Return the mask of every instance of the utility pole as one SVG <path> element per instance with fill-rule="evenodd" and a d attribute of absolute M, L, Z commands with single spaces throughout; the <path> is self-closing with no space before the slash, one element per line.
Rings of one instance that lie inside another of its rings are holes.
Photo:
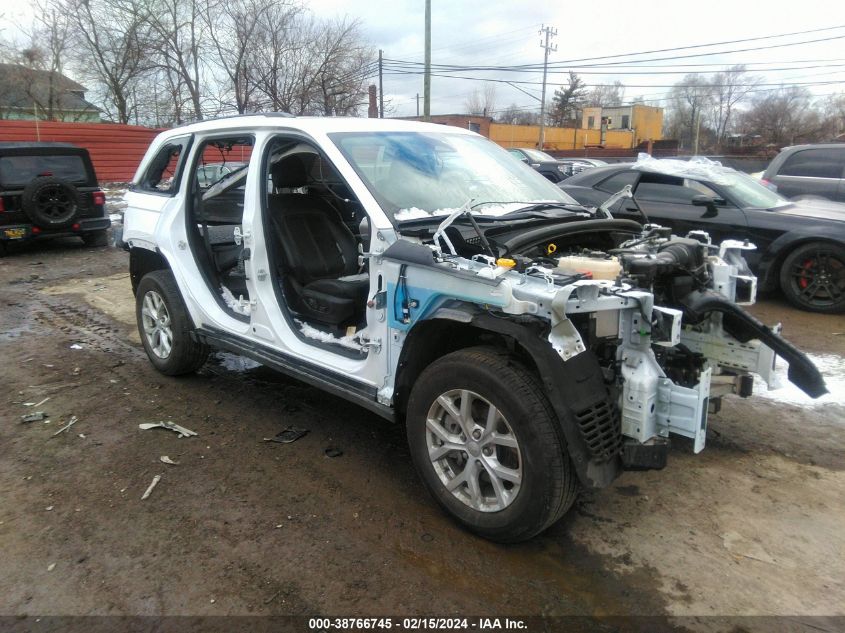
<path fill-rule="evenodd" d="M 696 109 L 694 120 L 693 152 L 694 157 L 698 155 L 699 147 L 700 123 L 700 104 Z"/>
<path fill-rule="evenodd" d="M 383 53 L 382 49 L 379 49 L 378 67 L 379 87 L 379 118 L 384 118 L 384 109 L 383 86 Z"/>
<path fill-rule="evenodd" d="M 419 117 L 420 115 L 420 96 L 418 92 L 416 95 L 416 116 Z"/>
<path fill-rule="evenodd" d="M 425 121 L 430 121 L 431 80 L 431 0 L 425 0 L 425 61 L 424 84 L 424 97 L 423 112 Z"/>
<path fill-rule="evenodd" d="M 538 33 L 545 38 L 540 40 L 540 45 L 544 50 L 544 61 L 542 90 L 540 114 L 540 119 L 539 142 L 538 149 L 542 151 L 544 147 L 545 119 L 546 91 L 547 71 L 549 52 L 557 52 L 557 45 L 550 43 L 550 39 L 557 36 L 557 29 L 553 27 L 543 25 Z"/>

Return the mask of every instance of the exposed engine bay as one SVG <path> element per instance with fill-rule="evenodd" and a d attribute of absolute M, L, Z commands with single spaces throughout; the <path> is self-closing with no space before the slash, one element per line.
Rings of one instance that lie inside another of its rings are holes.
<path fill-rule="evenodd" d="M 754 373 L 775 387 L 774 363 L 777 355 L 789 362 L 788 378 L 813 398 L 827 393 L 823 378 L 806 356 L 779 335 L 779 326 L 770 329 L 739 306 L 754 304 L 757 284 L 741 253 L 754 245 L 731 240 L 715 246 L 703 230 L 679 238 L 662 226 L 608 218 L 598 220 L 578 208 L 564 212 L 563 222 L 535 216 L 488 224 L 461 208 L 434 227 L 407 231 L 434 252 L 434 264 L 510 286 L 509 298 L 500 307 L 503 314 L 531 314 L 549 319 L 548 340 L 565 362 L 586 351 L 595 355 L 620 414 L 622 463 L 629 468 L 658 468 L 664 465 L 669 433 L 691 438 L 697 453 L 704 447 L 708 411 L 718 411 L 722 395 L 751 396 Z M 402 312 L 410 322 L 411 309 Z"/>

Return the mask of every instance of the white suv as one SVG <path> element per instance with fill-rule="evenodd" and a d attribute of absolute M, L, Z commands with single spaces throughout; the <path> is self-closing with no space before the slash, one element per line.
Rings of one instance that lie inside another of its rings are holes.
<path fill-rule="evenodd" d="M 603 210 L 585 209 L 534 171 L 476 133 L 440 125 L 367 119 L 303 118 L 267 114 L 202 122 L 164 132 L 150 146 L 129 192 L 124 232 L 143 343 L 153 365 L 168 376 L 194 371 L 205 362 L 210 347 L 233 351 L 339 395 L 390 420 L 405 421 L 412 458 L 430 493 L 461 525 L 499 542 L 527 539 L 553 523 L 573 504 L 578 486 L 605 487 L 625 468 L 660 468 L 665 465 L 669 433 L 691 438 L 696 452 L 704 447 L 707 414 L 726 393 L 750 394 L 750 371 L 769 379 L 776 352 L 790 362 L 790 378 L 814 397 L 825 392 L 824 381 L 805 356 L 735 305 L 736 293 L 753 302 L 755 282 L 740 256 L 747 243 L 710 244 L 705 233 L 677 239 L 661 228 L 613 218 Z M 237 165 L 213 183 L 207 182 L 208 165 Z"/>

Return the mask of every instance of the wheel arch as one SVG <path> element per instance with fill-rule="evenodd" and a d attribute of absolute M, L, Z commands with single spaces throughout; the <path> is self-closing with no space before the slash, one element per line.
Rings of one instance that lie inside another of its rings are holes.
<path fill-rule="evenodd" d="M 839 239 L 827 236 L 786 233 L 773 242 L 761 260 L 761 266 L 762 278 L 760 282 L 761 289 L 769 290 L 780 289 L 780 278 L 781 268 L 785 260 L 795 249 L 807 244 L 816 242 L 830 244 L 845 249 L 845 239 Z"/>
<path fill-rule="evenodd" d="M 133 295 L 137 293 L 138 286 L 142 278 L 149 273 L 158 270 L 172 270 L 167 260 L 158 249 L 154 250 L 136 246 L 129 249 L 129 254 L 130 258 L 129 267 Z"/>
<path fill-rule="evenodd" d="M 621 471 L 619 456 L 596 454 L 586 442 L 579 425 L 579 416 L 587 412 L 591 417 L 596 407 L 605 407 L 618 420 L 618 413 L 611 399 L 598 361 L 593 353 L 588 350 L 565 362 L 556 354 L 547 339 L 547 322 L 532 316 L 513 317 L 495 316 L 471 306 L 463 306 L 457 309 L 451 308 L 415 325 L 406 338 L 399 360 L 394 392 L 394 405 L 398 420 L 404 419 L 410 392 L 417 378 L 426 367 L 443 355 L 466 348 L 485 344 L 505 349 L 538 377 L 557 417 L 558 429 L 580 481 L 587 487 L 595 488 L 608 486 Z M 618 432 L 621 439 L 621 426 Z"/>

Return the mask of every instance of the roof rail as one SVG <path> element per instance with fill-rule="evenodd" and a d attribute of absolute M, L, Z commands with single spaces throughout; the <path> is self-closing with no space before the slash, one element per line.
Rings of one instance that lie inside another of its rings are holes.
<path fill-rule="evenodd" d="M 257 116 L 288 118 L 295 118 L 296 115 L 294 115 L 288 112 L 255 112 L 251 113 L 224 115 L 218 116 L 195 121 L 187 122 L 174 126 L 170 129 L 176 129 L 187 126 L 205 122 Z"/>

